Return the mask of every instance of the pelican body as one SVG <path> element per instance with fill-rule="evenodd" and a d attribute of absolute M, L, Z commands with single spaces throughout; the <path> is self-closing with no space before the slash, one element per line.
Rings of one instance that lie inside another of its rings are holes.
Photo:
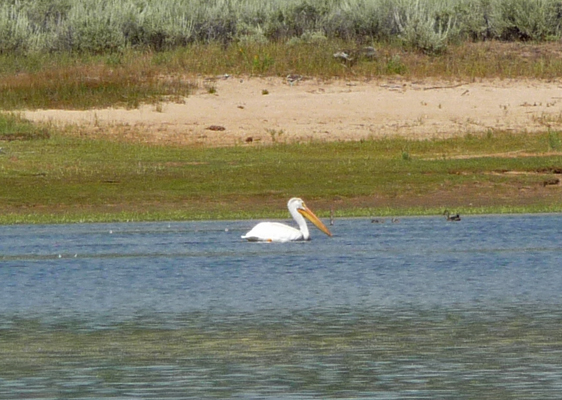
<path fill-rule="evenodd" d="M 277 242 L 286 242 L 308 240 L 310 239 L 310 233 L 305 218 L 311 222 L 319 229 L 327 235 L 332 236 L 331 232 L 313 212 L 307 207 L 302 199 L 298 198 L 291 198 L 288 202 L 287 206 L 291 215 L 298 225 L 299 229 L 277 222 L 262 222 L 258 224 L 247 233 L 240 238 L 250 241 Z"/>

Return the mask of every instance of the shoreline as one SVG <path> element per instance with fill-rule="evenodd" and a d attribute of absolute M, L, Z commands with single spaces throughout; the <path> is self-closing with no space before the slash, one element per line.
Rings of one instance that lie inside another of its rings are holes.
<path fill-rule="evenodd" d="M 9 213 L 0 215 L 0 226 L 21 225 L 87 224 L 128 223 L 169 223 L 208 221 L 225 221 L 262 220 L 266 219 L 283 221 L 291 219 L 286 209 L 278 212 L 254 214 L 254 215 L 234 213 L 214 218 L 211 213 L 199 217 L 187 214 L 182 216 L 182 213 L 152 213 L 138 214 L 125 212 L 112 214 L 103 213 L 81 214 L 55 214 L 49 213 L 35 214 L 29 213 L 25 214 Z M 411 209 L 386 209 L 378 210 L 350 209 L 340 212 L 334 216 L 335 220 L 339 219 L 392 218 L 415 218 L 430 217 L 442 218 L 442 208 L 430 208 L 422 210 L 413 208 Z M 473 209 L 459 207 L 454 209 L 454 213 L 460 213 L 463 217 L 468 216 L 475 217 L 489 215 L 545 215 L 562 213 L 562 204 L 558 205 L 538 207 L 534 206 L 516 207 L 501 206 L 487 207 L 481 207 Z M 330 211 L 321 209 L 316 213 L 320 218 L 325 220 L 329 219 Z M 175 216 L 177 218 L 167 218 Z"/>

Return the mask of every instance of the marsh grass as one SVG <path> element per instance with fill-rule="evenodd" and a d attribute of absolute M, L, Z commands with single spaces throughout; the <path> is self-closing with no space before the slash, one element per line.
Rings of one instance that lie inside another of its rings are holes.
<path fill-rule="evenodd" d="M 182 75 L 170 73 L 163 77 L 160 70 L 152 65 L 151 59 L 142 54 L 129 53 L 125 55 L 71 57 L 67 55 L 55 55 L 46 58 L 39 57 L 22 58 L 12 55 L 3 56 L 3 68 L 0 74 L 0 108 L 6 110 L 48 108 L 81 109 L 100 107 L 122 106 L 132 108 L 138 107 L 142 103 L 157 103 L 163 100 L 180 100 L 189 95 L 196 85 Z M 40 63 L 43 67 L 38 69 Z"/>
<path fill-rule="evenodd" d="M 338 216 L 380 213 L 422 213 L 435 211 L 440 204 L 430 200 L 436 193 L 469 192 L 501 199 L 490 203 L 488 207 L 521 207 L 514 195 L 520 187 L 541 187 L 545 176 L 561 166 L 562 160 L 559 155 L 551 155 L 551 133 L 524 135 L 501 133 L 479 137 L 472 135 L 457 139 L 413 141 L 390 139 L 343 143 L 316 142 L 291 144 L 278 143 L 268 146 L 217 148 L 171 147 L 64 136 L 47 128 L 48 137 L 6 142 L 0 155 L 0 165 L 2 222 L 74 222 L 78 221 L 247 218 L 268 216 L 285 218 L 285 199 L 298 195 L 314 202 L 321 216 L 335 204 Z M 558 197 L 530 200 L 528 209 L 549 211 L 561 206 Z M 461 206 L 469 213 L 471 207 L 465 195 L 451 198 L 451 206 Z M 535 156 L 509 157 L 522 151 Z M 478 204 L 474 204 L 474 210 L 485 211 Z M 1 121 L 14 117 L 3 115 Z M 510 176 L 505 171 L 520 172 Z"/>

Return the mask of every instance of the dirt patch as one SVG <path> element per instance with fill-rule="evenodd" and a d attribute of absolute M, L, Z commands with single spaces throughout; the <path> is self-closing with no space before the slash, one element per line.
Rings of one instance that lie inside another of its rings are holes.
<path fill-rule="evenodd" d="M 221 77 L 211 80 L 200 80 L 198 91 L 181 102 L 142 106 L 137 109 L 104 109 L 80 111 L 58 110 L 40 110 L 23 112 L 26 118 L 36 121 L 49 121 L 58 125 L 76 125 L 82 133 L 161 143 L 192 144 L 213 146 L 236 145 L 254 145 L 262 143 L 320 140 L 332 141 L 401 136 L 413 139 L 442 138 L 494 130 L 521 132 L 533 132 L 562 128 L 562 83 L 558 81 L 520 80 L 480 80 L 476 82 L 452 82 L 388 80 L 354 81 L 323 81 L 291 76 L 291 79 L 275 78 L 249 78 Z"/>

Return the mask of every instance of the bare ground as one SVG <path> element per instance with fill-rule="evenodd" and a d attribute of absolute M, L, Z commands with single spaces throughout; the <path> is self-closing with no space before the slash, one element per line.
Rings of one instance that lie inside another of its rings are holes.
<path fill-rule="evenodd" d="M 278 142 L 291 142 L 317 140 L 335 141 L 400 136 L 412 139 L 443 138 L 488 131 L 536 132 L 562 128 L 562 82 L 531 80 L 482 80 L 467 82 L 385 80 L 357 81 L 325 81 L 303 78 L 293 82 L 280 78 L 219 77 L 212 79 L 200 79 L 198 92 L 181 101 L 142 106 L 138 109 L 110 109 L 79 111 L 63 110 L 25 111 L 25 118 L 66 126 L 80 135 L 107 136 L 152 143 L 205 146 L 256 145 Z M 418 196 L 376 197 L 346 199 L 345 204 L 337 199 L 318 200 L 318 206 L 325 208 L 372 207 L 472 207 L 502 205 L 520 206 L 558 203 L 562 184 L 543 185 L 552 175 L 548 172 L 537 174 L 537 184 L 523 186 L 516 181 L 498 187 L 477 182 L 468 186 L 445 189 L 441 192 Z M 505 157 L 520 157 L 526 154 L 505 154 Z"/>
<path fill-rule="evenodd" d="M 137 109 L 104 109 L 80 111 L 62 110 L 40 110 L 23 112 L 26 118 L 37 121 L 50 121 L 55 124 L 71 126 L 83 134 L 116 136 L 155 143 L 172 143 L 186 145 L 225 146 L 238 144 L 251 145 L 276 141 L 345 140 L 357 140 L 369 138 L 401 136 L 413 139 L 442 138 L 492 130 L 531 132 L 562 128 L 562 81 L 518 80 L 479 80 L 474 82 L 412 81 L 400 80 L 344 81 L 340 80 L 324 81 L 303 77 L 293 82 L 285 78 L 218 77 L 211 79 L 199 79 L 199 91 L 179 102 L 172 102 L 141 106 Z"/>

